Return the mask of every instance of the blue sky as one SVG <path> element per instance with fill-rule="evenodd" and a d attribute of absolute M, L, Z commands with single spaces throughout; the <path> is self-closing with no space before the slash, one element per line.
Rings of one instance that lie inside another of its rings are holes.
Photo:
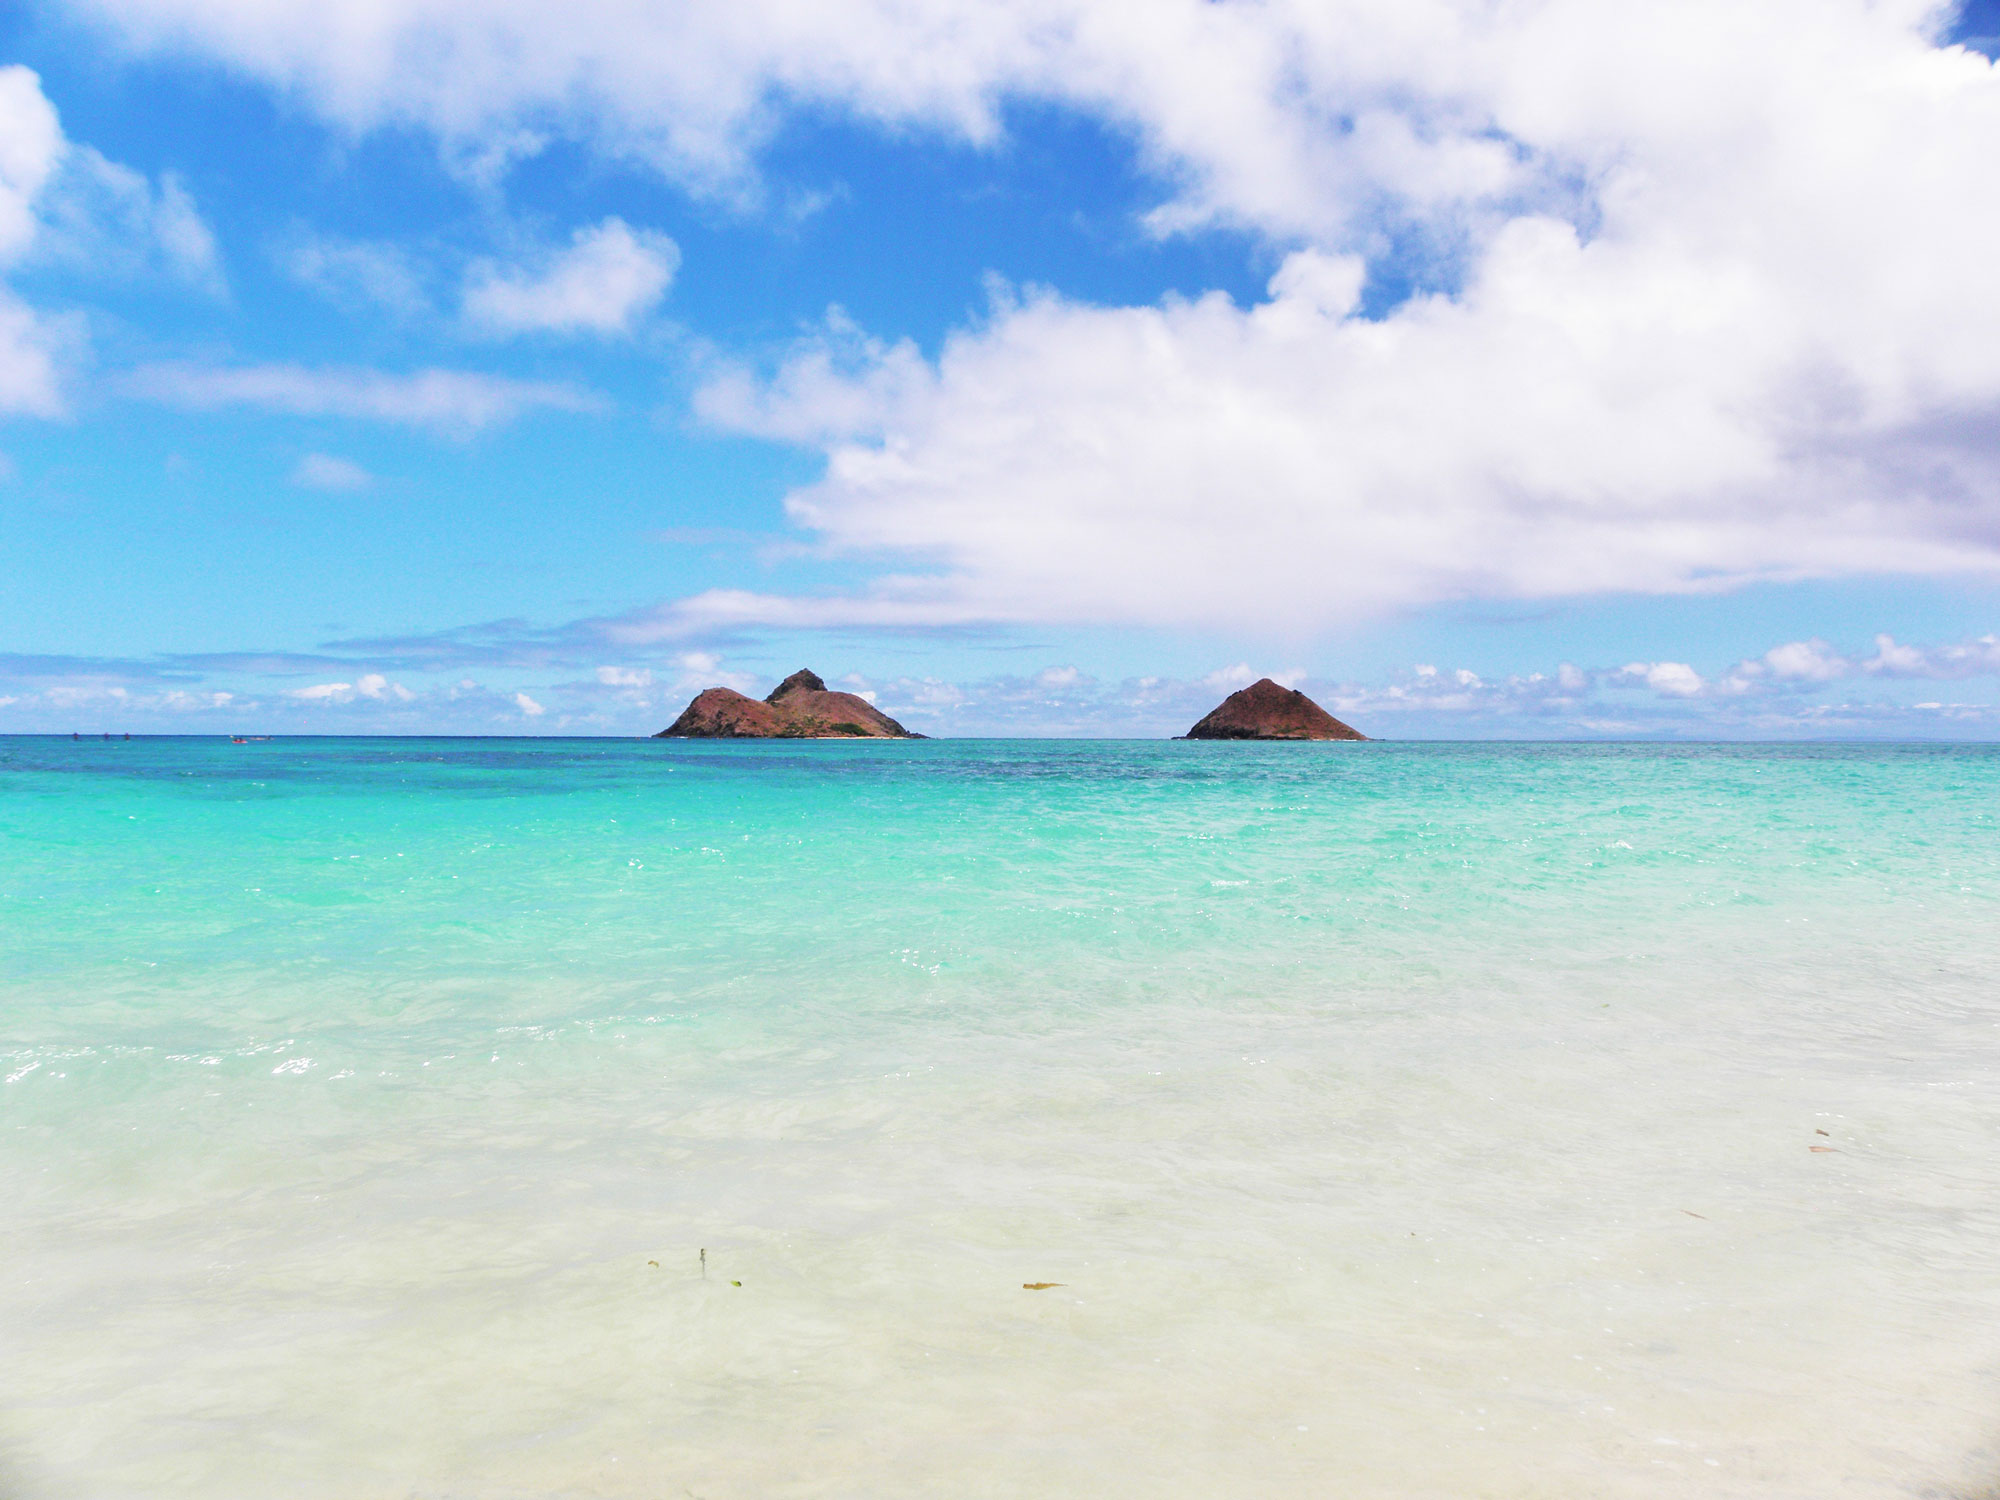
<path fill-rule="evenodd" d="M 1229 688 L 1270 672 L 1380 735 L 1994 735 L 2000 715 L 2000 225 L 1998 3 L 1962 9 L 1853 0 L 1632 4 L 1612 23 L 1581 3 L 1081 6 L 1064 4 L 683 8 L 412 0 L 361 7 L 274 0 L 132 0 L 0 11 L 0 557 L 0 731 L 626 733 L 655 730 L 710 681 L 758 691 L 805 663 L 931 733 L 1176 733 Z"/>

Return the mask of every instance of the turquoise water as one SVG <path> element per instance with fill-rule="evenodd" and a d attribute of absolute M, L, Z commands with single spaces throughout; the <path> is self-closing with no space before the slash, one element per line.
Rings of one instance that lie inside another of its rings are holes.
<path fill-rule="evenodd" d="M 12 1496 L 1969 1495 L 2000 1479 L 2000 751 L 1990 747 L 1366 745 L 996 742 L 749 744 L 524 740 L 83 741 L 0 738 L 0 1330 L 0 1493 Z"/>

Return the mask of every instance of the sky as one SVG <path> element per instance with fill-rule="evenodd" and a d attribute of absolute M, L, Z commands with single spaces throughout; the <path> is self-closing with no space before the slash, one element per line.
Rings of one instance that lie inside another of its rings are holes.
<path fill-rule="evenodd" d="M 1995 738 L 2000 719 L 2000 0 L 858 0 L 694 6 L 615 0 L 26 0 L 0 9 L 0 732 L 650 734 L 712 683 L 760 694 L 803 665 L 929 734 L 1175 735 L 1232 689 L 1270 674 L 1378 737 Z"/>

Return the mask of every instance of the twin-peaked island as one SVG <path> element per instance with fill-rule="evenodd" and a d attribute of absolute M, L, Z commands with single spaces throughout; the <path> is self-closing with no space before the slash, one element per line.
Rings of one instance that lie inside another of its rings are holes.
<path fill-rule="evenodd" d="M 857 695 L 829 690 L 816 674 L 802 669 L 784 680 L 765 700 L 757 700 L 725 687 L 712 687 L 698 694 L 674 724 L 654 737 L 737 738 L 920 738 Z M 1194 740 L 1275 740 L 1360 741 L 1368 738 L 1331 715 L 1305 695 L 1266 678 L 1232 694 L 1188 731 L 1184 738 Z"/>
<path fill-rule="evenodd" d="M 710 687 L 696 696 L 675 723 L 655 737 L 746 738 L 924 738 L 909 731 L 858 695 L 828 690 L 822 679 L 804 668 L 784 680 L 765 700 L 755 700 L 726 687 Z"/>

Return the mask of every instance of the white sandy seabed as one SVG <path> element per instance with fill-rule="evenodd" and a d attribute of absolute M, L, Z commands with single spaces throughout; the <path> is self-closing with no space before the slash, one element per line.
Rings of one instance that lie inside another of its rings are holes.
<path fill-rule="evenodd" d="M 35 1184 L 7 1239 L 10 1492 L 25 1496 L 802 1495 L 1906 1496 L 1979 1494 L 2000 1409 L 1994 1033 L 1964 984 L 1935 984 L 1925 1006 L 1868 989 L 1861 944 L 1814 960 L 1795 942 L 1787 964 L 1648 957 L 1452 997 L 1296 994 L 981 1026 L 960 1003 L 774 1041 L 639 1016 L 500 1029 L 414 1057 L 326 1040 L 172 1059 L 144 1049 L 45 1058 L 11 1093 L 135 1069 L 157 1076 L 140 1119 L 112 1105 L 62 1146 L 65 1180 Z"/>

